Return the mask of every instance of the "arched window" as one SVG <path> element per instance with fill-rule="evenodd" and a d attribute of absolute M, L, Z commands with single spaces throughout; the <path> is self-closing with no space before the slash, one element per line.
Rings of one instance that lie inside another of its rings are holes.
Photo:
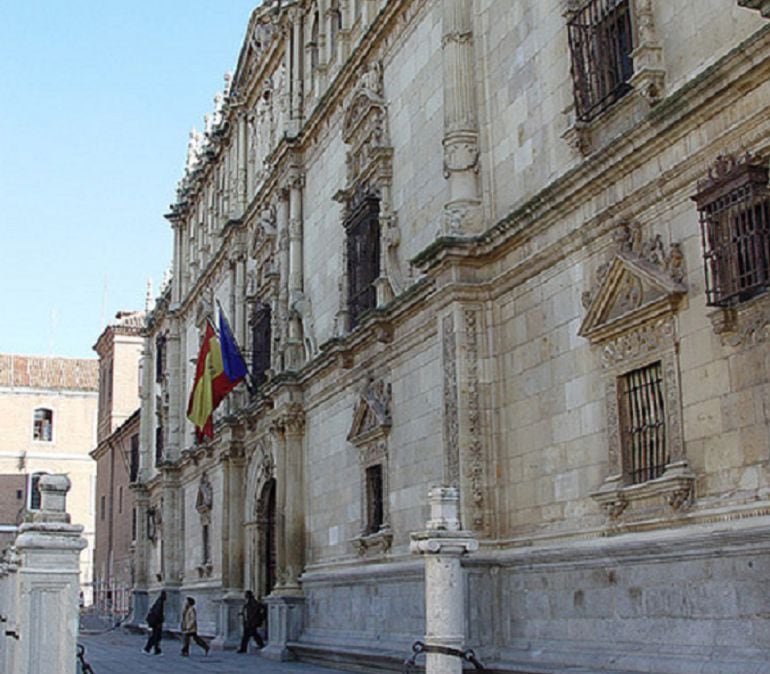
<path fill-rule="evenodd" d="M 34 411 L 33 434 L 33 440 L 47 442 L 51 442 L 53 433 L 53 411 L 46 408 L 39 408 Z"/>

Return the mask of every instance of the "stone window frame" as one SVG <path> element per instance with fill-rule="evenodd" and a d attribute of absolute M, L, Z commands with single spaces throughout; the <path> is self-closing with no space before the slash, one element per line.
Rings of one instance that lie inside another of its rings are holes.
<path fill-rule="evenodd" d="M 377 307 L 377 280 L 380 275 L 380 199 L 378 194 L 372 191 L 360 190 L 349 203 L 349 212 L 344 223 L 346 234 L 346 257 L 347 295 L 346 300 L 349 324 L 351 330 L 358 326 L 365 314 Z"/>
<path fill-rule="evenodd" d="M 342 205 L 341 222 L 347 236 L 358 209 L 368 199 L 377 199 L 379 204 L 377 220 L 379 245 L 378 258 L 379 267 L 374 282 L 376 297 L 373 309 L 383 306 L 404 290 L 406 281 L 398 254 L 400 235 L 392 198 L 393 156 L 394 150 L 390 143 L 387 102 L 384 96 L 383 68 L 379 60 L 372 60 L 361 72 L 359 79 L 344 103 L 342 126 L 342 139 L 347 147 L 345 186 L 336 192 L 333 199 Z M 343 248 L 342 272 L 339 285 L 340 290 L 336 332 L 340 337 L 348 334 L 354 327 L 348 304 L 350 280 L 348 270 L 349 247 L 347 241 Z"/>
<path fill-rule="evenodd" d="M 269 380 L 271 374 L 272 344 L 273 337 L 272 328 L 274 319 L 270 303 L 256 300 L 249 319 L 249 326 L 251 330 L 251 383 L 255 393 Z"/>
<path fill-rule="evenodd" d="M 390 414 L 391 402 L 391 386 L 380 379 L 369 378 L 362 388 L 355 407 L 350 431 L 346 440 L 357 448 L 360 480 L 360 515 L 361 529 L 359 535 L 355 537 L 351 541 L 361 557 L 379 552 L 383 554 L 389 550 L 392 543 L 393 534 L 390 524 L 389 499 L 389 462 L 388 437 L 392 423 Z M 381 522 L 377 531 L 371 531 L 370 524 L 372 515 L 367 470 L 380 465 L 381 477 L 381 503 L 382 513 Z"/>
<path fill-rule="evenodd" d="M 642 228 L 636 223 L 621 223 L 614 232 L 614 256 L 599 268 L 594 289 L 583 294 L 583 305 L 588 310 L 578 333 L 599 350 L 607 420 L 608 464 L 607 475 L 600 487 L 590 495 L 603 509 L 612 521 L 618 520 L 631 503 L 654 500 L 659 497 L 676 512 L 691 504 L 694 494 L 694 477 L 684 452 L 676 315 L 680 304 L 686 295 L 682 254 L 679 244 L 671 244 L 667 253 L 659 235 L 642 242 Z M 662 365 L 666 421 L 665 432 L 669 461 L 660 477 L 635 484 L 630 482 L 623 451 L 620 391 L 621 378 L 636 370 L 658 362 Z"/>
<path fill-rule="evenodd" d="M 662 44 L 658 37 L 654 16 L 654 0 L 620 0 L 628 3 L 631 25 L 631 36 L 633 48 L 630 54 L 634 69 L 627 82 L 631 90 L 617 97 L 589 120 L 580 118 L 575 94 L 564 112 L 568 126 L 561 135 L 580 155 L 587 156 L 601 145 L 603 141 L 615 136 L 622 131 L 623 120 L 633 118 L 632 109 L 647 110 L 661 100 L 665 93 L 665 73 Z M 562 0 L 562 12 L 565 22 L 565 30 L 569 31 L 569 27 L 586 7 L 597 0 Z M 568 45 L 570 72 L 574 72 L 574 59 Z"/>

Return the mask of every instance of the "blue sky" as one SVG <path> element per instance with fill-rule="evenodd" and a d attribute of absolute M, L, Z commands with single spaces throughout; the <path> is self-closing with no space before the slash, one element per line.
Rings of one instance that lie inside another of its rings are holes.
<path fill-rule="evenodd" d="M 251 12 L 261 0 L 137 0 L 129 3 L 116 0 L 8 0 L 0 4 L 0 320 L 0 353 L 94 357 L 92 348 L 102 328 L 119 309 L 143 309 L 148 276 L 156 290 L 171 259 L 171 229 L 163 216 L 172 200 L 184 164 L 189 128 L 203 126 L 203 115 L 212 110 L 214 94 L 222 88 L 224 71 L 233 70 Z"/>

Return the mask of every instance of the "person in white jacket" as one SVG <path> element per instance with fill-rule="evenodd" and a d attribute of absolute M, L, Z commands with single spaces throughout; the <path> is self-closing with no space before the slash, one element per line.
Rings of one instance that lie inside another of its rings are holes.
<path fill-rule="evenodd" d="M 197 633 L 197 611 L 195 608 L 195 601 L 193 597 L 187 597 L 185 605 L 183 610 L 181 628 L 183 635 L 183 646 L 181 652 L 183 656 L 189 656 L 189 649 L 190 639 L 193 639 L 197 645 L 204 649 L 205 655 L 208 655 L 210 647 Z"/>

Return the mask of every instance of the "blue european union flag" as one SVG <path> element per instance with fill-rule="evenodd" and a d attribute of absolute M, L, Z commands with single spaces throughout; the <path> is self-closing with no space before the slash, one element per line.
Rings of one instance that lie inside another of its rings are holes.
<path fill-rule="evenodd" d="M 233 382 L 239 381 L 245 377 L 248 373 L 246 365 L 227 321 L 220 306 L 219 311 L 219 334 L 224 371 L 228 378 Z"/>

